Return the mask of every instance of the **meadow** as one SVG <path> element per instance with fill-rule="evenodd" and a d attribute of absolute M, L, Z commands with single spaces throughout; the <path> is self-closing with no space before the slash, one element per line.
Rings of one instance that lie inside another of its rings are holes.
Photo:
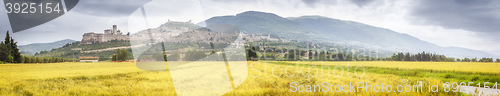
<path fill-rule="evenodd" d="M 492 82 L 485 85 L 490 86 L 494 86 L 496 82 L 500 82 L 500 67 L 500 63 L 468 62 L 415 62 L 381 61 L 369 61 L 347 62 L 332 62 L 310 61 L 305 61 L 299 62 L 293 61 L 287 62 L 279 61 L 267 61 L 268 63 L 284 65 L 291 65 L 309 67 L 327 69 L 342 70 L 350 72 L 360 72 L 364 71 L 368 73 L 385 74 L 390 74 L 406 78 L 429 78 L 438 79 L 445 82 L 474 82 L 469 85 L 474 86 L 479 83 Z M 352 67 L 352 70 L 334 68 L 338 66 L 343 67 Z M 354 70 L 354 68 L 360 66 L 365 70 Z"/>
<path fill-rule="evenodd" d="M 399 85 L 417 85 L 419 81 L 426 82 L 433 82 L 441 84 L 447 80 L 453 82 L 460 72 L 475 74 L 479 73 L 487 75 L 477 75 L 480 79 L 489 75 L 498 76 L 497 70 L 487 68 L 498 68 L 497 63 L 488 64 L 476 63 L 464 63 L 457 67 L 439 68 L 435 66 L 449 66 L 447 65 L 438 65 L 443 62 L 426 62 L 432 67 L 404 66 L 398 66 L 401 62 L 326 62 L 322 63 L 331 64 L 326 67 L 314 67 L 320 62 L 303 61 L 295 62 L 261 61 L 247 62 L 248 74 L 247 78 L 238 78 L 233 76 L 234 82 L 238 82 L 238 79 L 243 79 L 234 89 L 227 92 L 222 92 L 222 95 L 463 95 L 462 93 L 452 92 L 427 92 L 427 87 L 423 87 L 423 92 L 365 92 L 371 89 L 363 88 L 358 92 L 291 92 L 290 82 L 295 82 L 301 85 L 320 85 L 326 82 L 338 85 L 344 85 L 357 82 L 364 82 L 372 84 Z M 124 62 L 72 63 L 69 62 L 65 63 L 29 64 L 0 64 L 0 95 L 172 95 L 181 94 L 176 92 L 183 89 L 173 85 L 178 84 L 179 80 L 172 72 L 195 71 L 204 71 L 195 69 L 200 67 L 180 67 L 176 69 L 168 71 L 144 71 L 136 67 L 134 62 Z M 359 74 L 359 71 L 345 70 L 338 70 L 333 68 L 337 63 L 345 67 L 344 63 L 349 63 L 349 66 L 355 66 L 360 65 L 365 66 L 366 72 L 363 76 L 352 75 Z M 442 73 L 428 73 L 429 70 L 440 72 L 446 72 L 453 75 L 452 78 L 443 79 L 440 77 Z M 201 74 L 203 78 L 215 78 L 209 74 L 216 74 L 216 71 L 206 72 Z M 195 62 L 201 65 L 206 64 L 224 64 L 221 62 Z M 402 75 L 396 73 L 410 73 L 415 71 L 417 75 Z M 423 83 L 422 86 L 428 86 L 431 84 Z M 480 69 L 485 68 L 481 70 L 474 71 L 469 69 Z M 190 74 L 185 75 L 182 76 L 190 77 Z M 212 83 L 219 85 L 217 81 Z M 438 90 L 443 90 L 441 86 Z M 411 62 L 403 62 L 403 63 L 413 63 Z M 230 70 L 234 72 L 239 70 Z M 198 94 L 207 94 L 201 92 Z M 212 70 L 205 68 L 204 70 Z M 439 74 L 434 76 L 431 74 Z"/>

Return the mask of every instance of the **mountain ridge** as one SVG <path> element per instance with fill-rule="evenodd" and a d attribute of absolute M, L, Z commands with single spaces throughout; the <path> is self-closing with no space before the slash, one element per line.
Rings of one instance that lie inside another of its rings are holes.
<path fill-rule="evenodd" d="M 25 45 L 22 45 L 17 48 L 19 48 L 21 52 L 27 52 L 31 54 L 35 54 L 37 52 L 45 50 L 49 51 L 55 48 L 58 48 L 63 46 L 68 43 L 72 43 L 77 41 L 76 40 L 68 39 L 64 39 L 62 40 L 46 43 L 33 43 Z"/>
<path fill-rule="evenodd" d="M 398 32 L 388 29 L 365 24 L 353 21 L 349 21 L 314 15 L 295 17 L 290 17 L 284 18 L 272 13 L 253 11 L 247 11 L 235 15 L 217 16 L 210 18 L 202 22 L 208 25 L 213 24 L 231 24 L 240 27 L 240 29 L 249 34 L 251 33 L 264 34 L 273 34 L 291 39 L 302 40 L 317 40 L 327 42 L 361 45 L 368 47 L 373 47 L 391 50 L 397 52 L 407 52 L 416 53 L 424 51 L 454 56 L 455 57 L 493 57 L 498 58 L 498 56 L 481 51 L 471 49 L 454 47 L 444 47 L 425 41 L 419 39 L 408 34 Z"/>

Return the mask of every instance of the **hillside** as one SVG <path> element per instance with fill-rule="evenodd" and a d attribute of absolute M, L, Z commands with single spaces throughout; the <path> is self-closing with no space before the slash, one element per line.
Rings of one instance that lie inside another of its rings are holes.
<path fill-rule="evenodd" d="M 47 51 L 54 49 L 54 48 L 58 48 L 64 46 L 66 44 L 76 42 L 75 40 L 67 39 L 63 40 L 62 40 L 49 43 L 35 43 L 26 45 L 18 46 L 18 48 L 19 48 L 21 52 L 26 52 L 31 54 L 32 55 L 36 53 L 37 52 L 39 52 L 45 50 L 49 50 Z"/>
<path fill-rule="evenodd" d="M 237 26 L 247 34 L 253 33 L 262 34 L 272 34 L 295 40 L 321 41 L 317 43 L 331 43 L 342 44 L 345 46 L 354 45 L 380 49 L 394 51 L 405 51 L 415 53 L 425 51 L 448 55 L 455 57 L 500 57 L 480 51 L 470 49 L 451 47 L 443 47 L 427 42 L 406 34 L 400 33 L 387 29 L 364 24 L 352 21 L 341 20 L 318 16 L 308 16 L 284 18 L 275 14 L 253 11 L 248 11 L 232 16 L 223 16 L 213 17 L 199 24 L 206 23 L 207 25 L 214 24 L 229 24 Z"/>
<path fill-rule="evenodd" d="M 353 48 L 361 52 L 364 48 L 355 48 L 357 47 L 372 48 L 384 53 L 391 52 L 407 52 L 416 53 L 424 51 L 429 52 L 446 55 L 446 56 L 463 58 L 464 57 L 491 57 L 496 58 L 500 57 L 485 52 L 463 48 L 455 47 L 443 47 L 427 42 L 406 34 L 397 32 L 387 29 L 355 22 L 336 19 L 318 16 L 307 16 L 283 18 L 275 14 L 253 11 L 248 11 L 232 16 L 223 16 L 213 17 L 203 22 L 196 25 L 189 22 L 166 22 L 157 28 L 149 29 L 153 32 L 158 32 L 153 38 L 166 38 L 167 42 L 178 42 L 191 37 L 187 31 L 201 28 L 197 25 L 204 25 L 225 24 L 234 25 L 240 28 L 244 34 L 270 34 L 275 37 L 279 36 L 287 39 L 296 40 L 300 42 L 313 43 L 317 43 L 323 46 L 329 45 L 341 48 Z M 129 42 L 119 41 L 113 41 L 89 45 L 74 43 L 64 47 L 60 47 L 66 43 L 58 45 L 60 48 L 54 47 L 45 50 L 57 49 L 39 55 L 42 56 L 54 56 L 66 58 L 72 58 L 73 54 L 80 54 L 76 56 L 99 56 L 102 58 L 109 58 L 114 52 L 114 50 L 92 51 L 97 50 L 127 46 L 131 46 Z M 82 51 L 89 51 L 89 53 L 81 53 L 70 50 L 73 48 L 82 48 Z M 136 36 L 150 36 L 143 32 L 139 32 Z M 175 35 L 184 36 L 179 34 L 189 35 L 188 37 L 170 37 Z M 202 39 L 203 36 L 194 38 L 189 40 Z M 180 46 L 166 46 L 176 48 Z M 130 48 L 125 48 L 130 51 Z"/>
<path fill-rule="evenodd" d="M 303 26 L 298 22 L 292 21 L 287 19 L 271 13 L 267 13 L 252 11 L 247 11 L 249 12 L 244 12 L 236 15 L 234 16 L 227 16 L 213 17 L 209 19 L 204 22 L 208 25 L 213 24 L 229 24 L 237 26 L 242 30 L 246 31 L 248 33 L 255 33 L 264 34 L 271 33 L 275 35 L 304 40 L 311 39 L 309 38 L 303 38 L 306 37 L 320 37 L 315 33 L 310 33 L 315 31 L 309 29 L 304 26 Z M 202 25 L 200 22 L 198 25 Z M 327 37 L 323 37 L 321 38 L 325 38 Z"/>
<path fill-rule="evenodd" d="M 81 56 L 99 56 L 100 60 L 110 60 L 113 54 L 115 54 L 117 49 L 125 49 L 131 53 L 131 49 L 126 47 L 131 45 L 128 41 L 113 41 L 100 43 L 88 44 L 82 44 L 81 45 L 79 41 L 77 41 L 62 47 L 56 48 L 47 52 L 42 52 L 39 54 L 35 56 L 40 57 L 54 57 L 69 58 L 73 58 L 73 56 L 75 56 L 74 58 L 78 58 Z M 115 49 L 111 50 L 97 51 L 93 51 L 96 50 L 108 49 L 110 48 L 117 48 Z M 71 50 L 73 49 L 82 49 L 80 50 Z M 125 45 L 125 48 L 121 48 L 124 47 Z M 131 57 L 133 56 L 128 56 Z"/>

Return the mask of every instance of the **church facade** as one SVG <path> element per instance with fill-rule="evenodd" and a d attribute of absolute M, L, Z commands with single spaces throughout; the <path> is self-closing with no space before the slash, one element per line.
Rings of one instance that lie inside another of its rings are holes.
<path fill-rule="evenodd" d="M 113 40 L 122 41 L 127 41 L 129 40 L 129 36 L 127 35 L 123 35 L 120 30 L 117 30 L 117 26 L 115 25 L 114 24 L 112 29 L 108 29 L 104 30 L 104 33 L 96 33 L 92 32 L 86 33 L 83 35 L 81 43 L 86 44 L 98 43 L 111 41 Z"/>

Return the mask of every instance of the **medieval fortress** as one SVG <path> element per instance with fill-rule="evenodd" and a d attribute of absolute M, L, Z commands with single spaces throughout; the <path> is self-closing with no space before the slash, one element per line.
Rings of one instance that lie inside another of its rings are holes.
<path fill-rule="evenodd" d="M 115 25 L 114 24 L 112 29 L 108 29 L 104 30 L 104 34 L 102 33 L 93 33 L 95 32 L 84 33 L 84 34 L 81 41 L 82 44 L 88 44 L 97 43 L 106 42 L 114 40 L 121 41 L 127 41 L 129 40 L 129 36 L 125 35 L 124 36 L 120 30 L 117 30 L 117 26 Z"/>

